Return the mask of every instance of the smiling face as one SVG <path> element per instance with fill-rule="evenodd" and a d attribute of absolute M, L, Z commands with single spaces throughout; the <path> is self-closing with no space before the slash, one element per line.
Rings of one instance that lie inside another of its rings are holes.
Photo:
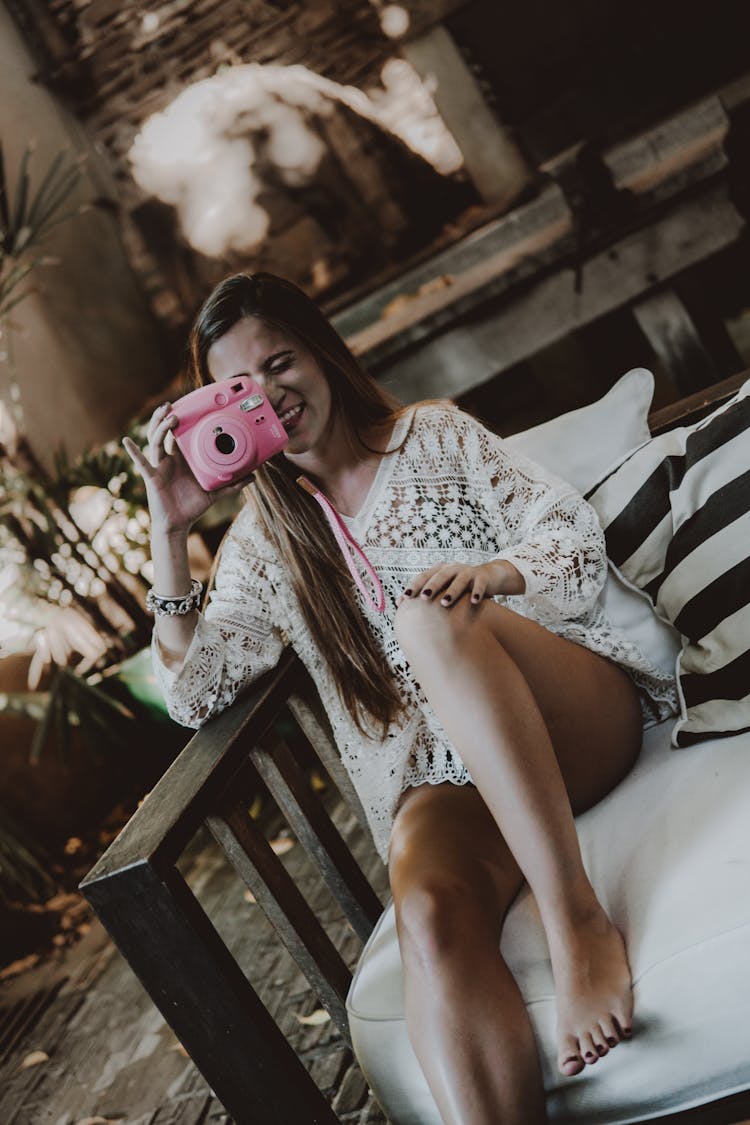
<path fill-rule="evenodd" d="M 211 345 L 207 355 L 208 370 L 212 378 L 218 381 L 244 373 L 249 375 L 264 388 L 290 439 L 283 454 L 293 461 L 306 454 L 319 455 L 331 440 L 334 427 L 331 390 L 321 367 L 311 352 L 299 341 L 274 326 L 254 317 L 245 317 Z"/>

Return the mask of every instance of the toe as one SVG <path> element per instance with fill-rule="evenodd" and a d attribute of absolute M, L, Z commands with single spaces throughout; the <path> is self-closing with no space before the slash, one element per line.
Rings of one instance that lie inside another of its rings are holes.
<path fill-rule="evenodd" d="M 569 1077 L 580 1073 L 584 1068 L 584 1063 L 578 1042 L 573 1036 L 565 1036 L 564 1040 L 562 1044 L 558 1060 L 558 1068 L 562 1074 Z"/>
<path fill-rule="evenodd" d="M 633 1013 L 632 994 L 622 1003 L 612 1009 L 612 1015 L 625 1037 L 632 1033 L 632 1021 Z"/>
<path fill-rule="evenodd" d="M 592 1040 L 599 1057 L 603 1057 L 609 1053 L 609 1044 L 600 1024 L 595 1027 L 592 1032 Z"/>
<path fill-rule="evenodd" d="M 600 1022 L 600 1029 L 604 1039 L 610 1049 L 615 1047 L 620 1040 L 620 1031 L 617 1022 L 611 1017 L 607 1017 Z"/>
<path fill-rule="evenodd" d="M 593 1065 L 598 1061 L 599 1055 L 590 1033 L 587 1033 L 579 1037 L 581 1051 L 584 1061 L 587 1065 Z"/>

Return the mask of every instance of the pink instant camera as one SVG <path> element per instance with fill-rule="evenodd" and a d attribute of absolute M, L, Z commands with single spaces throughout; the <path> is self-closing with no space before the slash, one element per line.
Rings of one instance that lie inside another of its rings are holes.
<path fill-rule="evenodd" d="M 261 464 L 282 450 L 287 443 L 287 435 L 263 390 L 249 375 L 241 374 L 197 389 L 179 399 L 171 409 L 179 421 L 173 432 L 180 449 L 199 484 L 207 491 L 213 491 L 248 476 Z"/>

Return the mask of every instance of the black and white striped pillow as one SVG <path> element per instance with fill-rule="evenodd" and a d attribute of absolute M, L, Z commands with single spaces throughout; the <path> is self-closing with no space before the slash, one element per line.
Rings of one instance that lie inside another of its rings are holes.
<path fill-rule="evenodd" d="M 599 515 L 607 540 L 608 554 L 625 578 L 648 595 L 662 619 L 673 623 L 683 638 L 677 669 L 682 712 L 671 737 L 674 744 L 684 746 L 709 736 L 728 735 L 750 729 L 750 380 L 733 399 L 696 425 L 675 429 L 648 441 L 613 471 L 588 497 Z"/>

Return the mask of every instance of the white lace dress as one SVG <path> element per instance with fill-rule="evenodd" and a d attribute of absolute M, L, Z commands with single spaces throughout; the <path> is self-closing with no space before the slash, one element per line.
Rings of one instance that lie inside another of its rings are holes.
<path fill-rule="evenodd" d="M 226 538 L 213 589 L 183 665 L 177 674 L 164 666 L 155 640 L 154 663 L 170 715 L 180 723 L 194 728 L 225 707 L 256 678 L 274 666 L 288 640 L 312 675 L 333 728 L 337 745 L 363 805 L 380 855 L 385 859 L 396 805 L 405 787 L 426 783 L 470 783 L 468 772 L 415 681 L 397 642 L 393 625 L 397 599 L 414 575 L 447 559 L 475 565 L 498 557 L 511 561 L 525 577 L 526 593 L 501 599 L 515 611 L 628 668 L 641 690 L 645 718 L 652 719 L 675 712 L 675 681 L 648 662 L 634 644 L 611 627 L 597 602 L 606 574 L 605 541 L 594 510 L 571 487 L 514 451 L 470 416 L 448 405 L 426 405 L 410 410 L 397 421 L 391 444 L 398 451 L 383 457 L 361 512 L 345 521 L 376 569 L 385 590 L 386 612 L 381 614 L 359 601 L 404 697 L 404 713 L 384 736 L 363 737 L 348 714 L 302 616 L 283 563 L 269 541 L 251 504 L 242 509 Z"/>

